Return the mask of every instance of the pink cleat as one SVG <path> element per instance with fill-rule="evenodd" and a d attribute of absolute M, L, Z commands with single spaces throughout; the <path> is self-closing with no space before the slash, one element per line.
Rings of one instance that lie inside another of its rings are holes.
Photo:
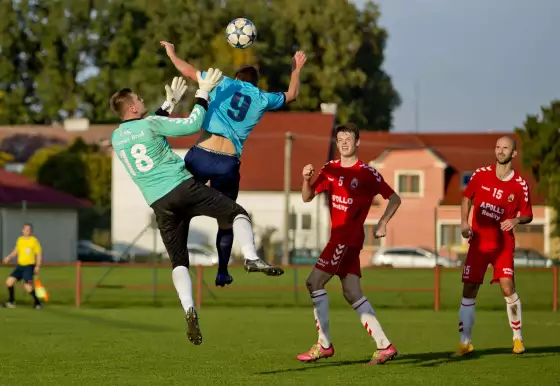
<path fill-rule="evenodd" d="M 323 348 L 320 343 L 316 343 L 309 351 L 301 354 L 297 356 L 298 360 L 305 363 L 317 361 L 319 359 L 324 358 L 328 358 L 333 356 L 335 351 L 331 342 L 330 348 Z"/>
<path fill-rule="evenodd" d="M 383 364 L 390 360 L 392 360 L 396 357 L 398 353 L 395 347 L 391 344 L 386 348 L 381 350 L 377 350 L 373 355 L 372 359 L 366 364 L 371 365 Z"/>

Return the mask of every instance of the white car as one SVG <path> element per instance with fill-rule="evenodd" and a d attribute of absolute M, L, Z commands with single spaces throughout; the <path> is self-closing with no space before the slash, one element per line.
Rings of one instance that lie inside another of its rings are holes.
<path fill-rule="evenodd" d="M 201 245 L 195 244 L 189 244 L 187 245 L 189 256 L 189 261 L 191 266 L 198 266 L 196 265 L 204 266 L 208 266 L 217 265 L 219 261 L 218 254 L 207 248 Z"/>
<path fill-rule="evenodd" d="M 455 261 L 443 256 L 437 256 L 431 249 L 420 247 L 390 247 L 386 248 L 381 248 L 373 254 L 372 261 L 372 265 L 377 266 L 391 266 L 397 268 L 434 268 L 436 265 L 444 267 L 457 267 L 461 265 L 460 261 Z"/>

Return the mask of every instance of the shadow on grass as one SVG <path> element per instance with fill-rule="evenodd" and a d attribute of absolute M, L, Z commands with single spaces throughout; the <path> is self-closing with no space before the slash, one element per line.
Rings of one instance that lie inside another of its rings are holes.
<path fill-rule="evenodd" d="M 46 308 L 41 312 L 47 312 L 59 315 L 65 318 L 72 318 L 104 326 L 127 330 L 131 330 L 154 333 L 161 332 L 170 332 L 175 330 L 165 326 L 159 325 L 152 325 L 134 322 L 120 320 L 108 319 L 98 315 L 94 315 L 83 312 L 68 311 L 60 308 L 52 308 L 48 309 Z"/>
<path fill-rule="evenodd" d="M 467 356 L 455 358 L 450 357 L 451 352 L 432 352 L 412 354 L 401 354 L 394 360 L 388 363 L 389 366 L 400 365 L 414 365 L 424 367 L 429 367 L 438 366 L 448 363 L 454 363 L 469 360 L 475 360 L 484 357 L 495 355 L 513 355 L 510 348 L 492 348 L 476 350 L 471 354 Z M 331 361 L 328 359 L 318 363 L 303 364 L 299 367 L 288 369 L 273 370 L 269 371 L 255 373 L 255 375 L 266 375 L 282 373 L 307 371 L 310 370 L 323 368 L 366 364 L 370 359 L 346 361 Z M 554 355 L 560 355 L 560 346 L 547 346 L 543 347 L 531 347 L 522 355 L 518 355 L 517 358 L 524 359 L 539 358 Z"/>

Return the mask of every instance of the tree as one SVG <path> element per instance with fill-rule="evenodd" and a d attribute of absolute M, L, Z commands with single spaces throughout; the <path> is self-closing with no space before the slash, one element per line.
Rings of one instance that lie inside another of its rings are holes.
<path fill-rule="evenodd" d="M 37 176 L 37 182 L 50 187 L 67 193 L 77 198 L 88 199 L 90 191 L 89 186 L 91 182 L 87 179 L 87 165 L 81 154 L 70 152 L 66 150 L 55 154 L 49 157 L 39 170 Z"/>
<path fill-rule="evenodd" d="M 9 136 L 0 141 L 0 151 L 10 154 L 14 157 L 14 162 L 24 163 L 28 161 L 29 159 L 37 150 L 55 145 L 65 145 L 67 142 L 59 138 L 40 135 L 33 135 L 18 133 Z"/>
<path fill-rule="evenodd" d="M 50 157 L 63 151 L 65 147 L 61 145 L 54 145 L 38 149 L 29 159 L 28 159 L 22 172 L 22 175 L 37 182 L 38 178 L 39 171 Z"/>
<path fill-rule="evenodd" d="M 362 10 L 346 0 L 327 0 L 320 2 L 313 0 L 255 0 L 251 2 L 244 0 L 163 0 L 159 1 L 131 0 L 126 2 L 103 0 L 80 1 L 44 0 L 0 0 L 0 11 L 4 16 L 0 21 L 0 123 L 51 123 L 70 117 L 83 115 L 97 123 L 118 121 L 107 105 L 110 97 L 118 88 L 130 87 L 142 95 L 151 111 L 158 107 L 164 95 L 163 87 L 177 72 L 159 45 L 160 40 L 172 40 L 177 46 L 177 53 L 202 69 L 217 65 L 230 77 L 240 64 L 253 64 L 259 67 L 262 77 L 260 86 L 270 91 L 282 91 L 288 88 L 292 56 L 299 47 L 308 53 L 308 68 L 303 74 L 299 100 L 289 106 L 289 110 L 319 111 L 321 102 L 333 102 L 339 105 L 340 121 L 351 120 L 368 130 L 389 130 L 392 123 L 392 111 L 401 103 L 390 78 L 382 69 L 387 33 L 378 23 L 380 13 L 376 5 L 369 1 Z M 249 50 L 238 50 L 227 45 L 224 30 L 228 22 L 241 14 L 253 20 L 258 30 L 258 39 Z M 175 113 L 186 112 L 192 102 L 193 86 Z"/>
<path fill-rule="evenodd" d="M 81 138 L 77 138 L 69 145 L 65 147 L 57 145 L 38 150 L 28 161 L 22 173 L 27 177 L 52 188 L 63 191 L 76 197 L 86 199 L 101 208 L 110 207 L 111 197 L 111 157 L 100 152 L 98 145 L 85 143 Z"/>
<path fill-rule="evenodd" d="M 520 136 L 523 147 L 521 158 L 523 166 L 531 170 L 533 176 L 538 183 L 538 192 L 544 196 L 548 205 L 554 209 L 558 215 L 560 210 L 560 100 L 553 100 L 550 105 L 541 107 L 541 116 L 535 115 L 528 115 L 522 127 L 515 129 L 516 133 Z M 556 215 L 554 219 L 553 234 L 560 237 L 560 216 Z"/>

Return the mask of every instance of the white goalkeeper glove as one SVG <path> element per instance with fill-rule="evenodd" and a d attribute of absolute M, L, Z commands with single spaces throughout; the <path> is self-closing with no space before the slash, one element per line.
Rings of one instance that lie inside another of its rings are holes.
<path fill-rule="evenodd" d="M 208 96 L 209 92 L 213 90 L 222 80 L 222 71 L 218 69 L 209 68 L 204 79 L 203 79 L 200 70 L 196 73 L 198 81 L 199 87 L 195 94 L 195 97 L 204 98 L 202 99 L 208 100 Z"/>
<path fill-rule="evenodd" d="M 186 81 L 181 77 L 174 77 L 171 86 L 165 84 L 166 96 L 166 100 L 161 108 L 169 113 L 171 113 L 174 108 L 179 102 L 186 91 L 188 87 Z"/>

